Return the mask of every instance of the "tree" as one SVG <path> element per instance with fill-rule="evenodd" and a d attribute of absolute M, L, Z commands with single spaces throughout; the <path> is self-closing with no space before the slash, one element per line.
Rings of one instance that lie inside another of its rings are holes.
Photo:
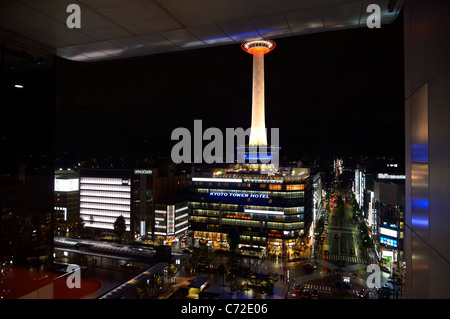
<path fill-rule="evenodd" d="M 141 287 L 136 287 L 138 288 L 134 289 L 133 293 L 133 297 L 136 299 L 142 299 L 145 295 L 145 290 Z"/>
<path fill-rule="evenodd" d="M 164 280 L 160 273 L 156 273 L 156 274 L 150 277 L 148 281 L 148 287 L 152 295 L 157 295 L 160 293 L 162 285 L 163 285 L 164 281 Z"/>
<path fill-rule="evenodd" d="M 317 222 L 316 224 L 315 231 L 314 235 L 317 243 L 320 239 L 323 233 L 324 227 L 324 218 L 322 215 Z"/>
<path fill-rule="evenodd" d="M 244 290 L 244 286 L 242 285 L 240 281 L 235 275 L 236 274 L 229 274 L 231 275 L 227 276 L 227 282 L 229 283 L 230 287 L 230 294 L 232 295 L 236 294 L 238 298 L 239 296 L 239 294 Z"/>
<path fill-rule="evenodd" d="M 192 276 L 192 272 L 193 272 L 195 268 L 191 260 L 187 260 L 187 263 L 186 261 L 184 268 L 185 266 L 185 270 L 188 274 L 189 272 L 189 277 L 191 280 Z"/>
<path fill-rule="evenodd" d="M 79 235 L 80 235 L 84 234 L 85 228 L 85 223 L 83 219 L 84 218 L 79 217 L 75 217 L 73 222 L 76 234 Z"/>
<path fill-rule="evenodd" d="M 172 280 L 172 282 L 174 282 L 176 273 L 177 273 L 177 268 L 175 264 L 171 263 L 171 265 L 170 263 L 167 270 L 167 274 Z"/>
<path fill-rule="evenodd" d="M 121 214 L 116 220 L 114 223 L 114 233 L 115 233 L 117 237 L 121 239 L 124 234 L 125 234 L 126 230 L 126 224 L 125 219 Z"/>
<path fill-rule="evenodd" d="M 230 250 L 233 252 L 235 252 L 238 247 L 240 243 L 240 237 L 239 230 L 236 226 L 232 226 L 234 227 L 231 227 L 228 235 L 227 238 L 228 244 L 229 242 Z"/>
<path fill-rule="evenodd" d="M 263 288 L 267 295 L 272 296 L 274 293 L 274 287 L 279 278 L 277 274 L 271 273 L 270 272 L 268 279 L 267 279 Z"/>
<path fill-rule="evenodd" d="M 218 272 L 221 277 L 222 275 L 223 282 L 222 286 L 226 285 L 225 284 L 225 281 L 226 267 L 223 263 L 221 263 L 218 268 Z"/>

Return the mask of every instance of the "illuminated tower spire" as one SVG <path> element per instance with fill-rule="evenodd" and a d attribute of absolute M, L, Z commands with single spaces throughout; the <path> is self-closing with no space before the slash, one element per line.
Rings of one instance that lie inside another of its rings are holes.
<path fill-rule="evenodd" d="M 274 41 L 270 40 L 256 40 L 254 41 L 249 41 L 245 42 L 241 45 L 242 49 L 248 53 L 253 55 L 253 80 L 252 103 L 252 117 L 249 146 L 267 146 L 267 140 L 265 122 L 265 113 L 264 90 L 264 55 L 274 49 L 276 45 Z"/>

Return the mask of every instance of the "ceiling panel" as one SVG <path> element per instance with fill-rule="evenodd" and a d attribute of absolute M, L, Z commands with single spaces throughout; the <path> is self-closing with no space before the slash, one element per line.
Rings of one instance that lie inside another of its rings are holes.
<path fill-rule="evenodd" d="M 63 57 L 78 60 L 97 60 L 149 54 L 235 43 L 262 38 L 275 38 L 349 28 L 366 27 L 366 20 L 370 13 L 365 12 L 368 5 L 372 3 L 379 4 L 381 8 L 381 24 L 390 23 L 397 17 L 403 4 L 403 0 L 397 0 L 391 13 L 387 11 L 389 0 L 188 0 L 25 0 L 0 0 L 0 27 L 6 32 L 0 32 L 0 40 L 9 41 L 15 45 L 22 43 L 24 48 L 30 47 L 29 42 L 34 40 L 53 49 L 44 52 L 54 52 Z M 65 12 L 67 7 L 71 3 L 79 4 L 81 9 L 81 29 L 69 29 L 66 25 L 66 20 L 70 13 Z M 10 40 L 15 33 L 20 40 Z"/>
<path fill-rule="evenodd" d="M 285 16 L 291 31 L 295 34 L 303 34 L 307 33 L 320 32 L 324 31 L 323 20 L 322 8 L 318 7 L 305 10 L 285 13 Z"/>
<path fill-rule="evenodd" d="M 355 2 L 345 3 L 329 6 L 323 7 L 323 16 L 324 26 L 325 30 L 333 30 L 347 28 L 355 27 L 359 26 L 359 23 L 361 15 L 362 5 L 362 1 L 357 1 Z"/>
<path fill-rule="evenodd" d="M 191 27 L 201 25 L 214 24 L 228 21 L 255 18 L 260 16 L 277 14 L 331 4 L 343 2 L 345 0 L 195 0 L 185 1 L 163 0 L 156 0 L 158 2 L 186 26 Z"/>
<path fill-rule="evenodd" d="M 81 27 L 80 32 L 87 34 L 94 39 L 99 41 L 106 40 L 128 36 L 132 36 L 130 33 L 120 26 L 112 22 L 108 19 L 106 19 L 100 14 L 87 8 L 83 7 L 82 9 L 81 22 Z"/>
<path fill-rule="evenodd" d="M 193 47 L 198 46 L 206 44 L 205 43 L 192 34 L 189 30 L 185 29 L 178 29 L 176 30 L 172 30 L 164 32 L 161 33 L 163 37 L 164 37 L 171 42 L 181 47 Z"/>
<path fill-rule="evenodd" d="M 234 41 L 226 35 L 220 27 L 216 25 L 205 25 L 199 26 L 189 28 L 190 31 L 198 38 L 207 44 L 219 44 L 234 43 Z"/>
<path fill-rule="evenodd" d="M 159 34 L 148 34 L 146 35 L 141 35 L 137 36 L 137 37 L 151 48 L 154 49 L 158 50 L 167 48 L 168 49 L 173 49 L 178 47 L 173 43 L 168 40 L 161 35 Z"/>
<path fill-rule="evenodd" d="M 70 4 L 78 4 L 82 8 L 82 12 L 84 11 L 83 5 L 79 1 L 69 0 L 24 0 L 23 3 L 27 6 L 35 10 L 48 17 L 60 22 L 65 26 L 67 18 L 71 13 L 67 13 L 67 6 Z"/>
<path fill-rule="evenodd" d="M 123 48 L 132 49 L 136 49 L 144 47 L 149 47 L 136 37 L 134 36 L 132 37 L 127 37 L 109 40 L 111 42 L 119 47 Z"/>
<path fill-rule="evenodd" d="M 252 25 L 248 20 L 235 20 L 226 22 L 219 24 L 220 28 L 227 34 L 229 38 L 239 42 L 249 40 L 254 40 L 262 38 Z"/>
<path fill-rule="evenodd" d="M 252 18 L 251 21 L 252 25 L 256 28 L 257 32 L 264 38 L 277 37 L 281 35 L 285 35 L 291 33 L 291 32 L 287 23 L 286 17 L 282 14 L 275 15 L 271 15 L 261 16 L 256 18 Z"/>
<path fill-rule="evenodd" d="M 116 24 L 121 26 L 128 31 L 134 34 L 143 34 L 164 31 L 166 30 L 182 28 L 183 26 L 175 19 L 163 9 L 159 6 L 155 5 L 152 1 L 127 1 L 127 4 L 122 6 L 116 6 L 104 8 L 98 11 Z"/>

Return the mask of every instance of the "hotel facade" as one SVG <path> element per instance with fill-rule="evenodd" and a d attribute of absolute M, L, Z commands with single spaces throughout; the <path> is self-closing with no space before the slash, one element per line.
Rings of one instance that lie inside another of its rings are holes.
<path fill-rule="evenodd" d="M 191 235 L 196 239 L 217 248 L 228 249 L 227 237 L 233 227 L 237 227 L 240 238 L 240 248 L 243 253 L 262 254 L 269 252 L 284 252 L 293 253 L 307 237 L 312 215 L 312 183 L 309 175 L 302 174 L 297 175 L 294 168 L 288 175 L 264 175 L 240 169 L 226 172 L 217 171 L 210 176 L 194 176 L 191 183 L 192 193 L 190 204 L 190 227 Z"/>

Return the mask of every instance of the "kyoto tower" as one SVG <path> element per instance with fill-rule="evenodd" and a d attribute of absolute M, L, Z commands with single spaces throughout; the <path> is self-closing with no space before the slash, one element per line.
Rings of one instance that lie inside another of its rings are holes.
<path fill-rule="evenodd" d="M 276 45 L 274 41 L 270 40 L 255 40 L 253 41 L 249 41 L 242 43 L 241 47 L 246 52 L 253 55 L 253 78 L 252 101 L 252 115 L 250 137 L 249 146 L 268 146 L 267 140 L 265 122 L 265 109 L 264 86 L 264 54 L 268 53 L 274 49 Z"/>

